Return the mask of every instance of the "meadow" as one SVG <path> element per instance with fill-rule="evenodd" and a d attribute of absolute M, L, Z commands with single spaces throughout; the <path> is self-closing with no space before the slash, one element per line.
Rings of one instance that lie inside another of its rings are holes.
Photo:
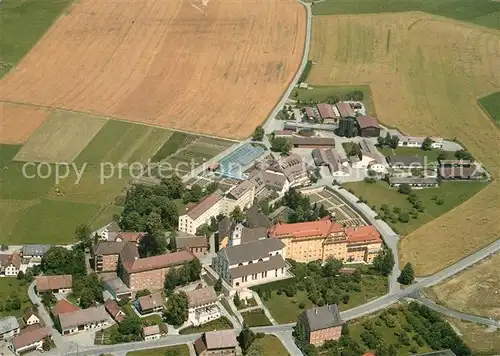
<path fill-rule="evenodd" d="M 442 0 L 438 1 L 434 0 L 327 0 L 313 5 L 313 15 L 359 14 L 400 12 L 411 11 L 420 11 L 453 19 L 493 28 L 500 29 L 500 4 L 489 0 Z"/>
<path fill-rule="evenodd" d="M 500 318 L 500 305 L 499 301 L 500 279 L 500 255 L 496 255 L 486 260 L 446 281 L 427 290 L 426 293 L 440 304 L 443 304 L 452 309 L 458 310 L 462 312 L 498 319 Z"/>
<path fill-rule="evenodd" d="M 495 178 L 499 178 L 500 168 L 498 157 L 500 133 L 496 124 L 484 114 L 477 104 L 477 98 L 498 89 L 500 83 L 500 31 L 417 12 L 402 13 L 325 16 L 313 17 L 312 45 L 309 58 L 315 62 L 308 79 L 309 85 L 370 85 L 374 104 L 380 122 L 410 135 L 439 136 L 457 139 L 485 166 L 494 178 L 493 182 L 470 199 L 450 211 L 427 223 L 405 237 L 400 244 L 401 263 L 411 262 L 419 275 L 426 275 L 436 272 L 497 239 L 498 223 L 497 218 L 500 214 L 500 185 Z M 325 6 L 334 4 L 328 1 L 313 6 Z M 363 197 L 370 202 L 371 196 L 367 192 Z M 345 1 L 335 2 L 345 5 Z"/>
<path fill-rule="evenodd" d="M 500 125 L 500 92 L 496 92 L 479 99 L 478 101 L 480 106 L 483 108 L 487 115 L 489 115 L 496 124 Z"/>
<path fill-rule="evenodd" d="M 0 280 L 0 304 L 2 305 L 2 309 L 0 311 L 0 317 L 12 316 L 19 317 L 23 315 L 25 309 L 32 305 L 28 297 L 27 292 L 29 285 L 28 281 L 22 280 L 18 280 L 14 277 L 2 277 Z M 4 310 L 4 303 L 8 300 L 16 297 L 20 298 L 21 304 L 21 308 L 18 310 Z"/>
<path fill-rule="evenodd" d="M 452 318 L 447 318 L 448 322 L 458 330 L 462 335 L 461 337 L 468 346 L 478 355 L 496 355 L 500 354 L 500 330 L 497 330 L 478 324 L 467 322 Z"/>
<path fill-rule="evenodd" d="M 127 352 L 126 355 L 129 356 L 165 356 L 168 351 L 173 352 L 178 356 L 189 356 L 190 352 L 188 346 L 183 344 L 183 345 L 172 346 L 160 348 L 137 351 Z"/>
<path fill-rule="evenodd" d="M 26 0 L 3 0 L 0 9 L 0 17 L 2 20 L 2 26 L 0 26 L 0 37 L 2 40 L 0 43 L 0 78 L 6 74 L 31 49 L 64 10 L 72 0 L 54 0 L 48 1 Z"/>

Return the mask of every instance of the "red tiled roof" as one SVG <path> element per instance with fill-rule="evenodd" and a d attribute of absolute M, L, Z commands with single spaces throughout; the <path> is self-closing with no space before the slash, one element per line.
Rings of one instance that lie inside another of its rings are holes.
<path fill-rule="evenodd" d="M 306 222 L 297 223 L 289 224 L 278 224 L 271 228 L 268 232 L 270 237 L 278 237 L 285 236 L 289 235 L 295 238 L 309 237 L 316 236 L 321 236 L 325 237 L 331 232 L 338 231 L 342 231 L 343 229 L 341 225 L 333 222 L 330 220 L 318 220 L 320 221 Z"/>
<path fill-rule="evenodd" d="M 72 275 L 55 275 L 51 276 L 36 276 L 36 288 L 38 293 L 51 290 L 62 289 L 67 289 L 72 288 Z"/>
<path fill-rule="evenodd" d="M 374 243 L 382 241 L 378 232 L 375 227 L 371 226 L 348 227 L 344 229 L 347 235 L 347 241 L 351 243 L 360 242 L 370 242 Z"/>
<path fill-rule="evenodd" d="M 343 118 L 350 117 L 354 117 L 355 115 L 355 113 L 349 103 L 342 102 L 336 104 L 337 108 L 338 109 L 340 114 Z"/>
<path fill-rule="evenodd" d="M 80 310 L 80 308 L 79 308 L 65 299 L 61 299 L 61 300 L 57 302 L 55 306 L 51 309 L 51 313 L 56 317 L 62 314 L 74 312 Z"/>
<path fill-rule="evenodd" d="M 360 129 L 371 127 L 379 128 L 379 125 L 376 118 L 375 118 L 371 116 L 364 115 L 356 117 L 357 122 L 360 127 Z"/>
<path fill-rule="evenodd" d="M 33 328 L 22 330 L 19 335 L 15 336 L 12 341 L 13 346 L 16 350 L 23 347 L 27 346 L 44 339 L 46 337 L 51 335 L 51 329 L 47 327 L 36 327 L 38 328 Z"/>
<path fill-rule="evenodd" d="M 107 311 L 116 321 L 121 322 L 124 318 L 125 313 L 124 312 L 122 308 L 113 300 L 112 299 L 108 299 L 105 303 L 105 307 Z"/>
<path fill-rule="evenodd" d="M 178 252 L 164 254 L 145 258 L 131 259 L 123 262 L 122 264 L 126 271 L 130 273 L 134 273 L 157 269 L 164 268 L 172 266 L 180 265 L 186 262 L 189 262 L 196 258 L 190 251 L 182 250 Z"/>
<path fill-rule="evenodd" d="M 199 217 L 222 198 L 221 194 L 217 192 L 214 193 L 204 198 L 197 204 L 186 208 L 185 215 L 188 215 L 191 219 L 195 220 Z"/>
<path fill-rule="evenodd" d="M 323 118 L 332 118 L 336 117 L 336 116 L 333 110 L 332 105 L 324 103 L 319 103 L 321 104 L 317 104 L 317 108 L 322 119 Z"/>
<path fill-rule="evenodd" d="M 139 240 L 147 233 L 143 232 L 121 232 L 117 234 L 116 239 L 120 239 L 125 242 L 139 242 Z"/>

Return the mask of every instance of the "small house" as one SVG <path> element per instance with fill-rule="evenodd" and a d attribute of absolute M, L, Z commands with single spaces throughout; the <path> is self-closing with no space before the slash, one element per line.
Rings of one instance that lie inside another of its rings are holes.
<path fill-rule="evenodd" d="M 35 280 L 36 286 L 36 291 L 38 295 L 39 295 L 45 292 L 50 292 L 54 293 L 67 294 L 72 291 L 72 275 L 54 275 L 52 276 L 37 276 Z"/>
<path fill-rule="evenodd" d="M 45 341 L 52 336 L 51 329 L 47 327 L 42 327 L 37 325 L 33 327 L 28 327 L 22 330 L 18 335 L 13 338 L 12 343 L 14 353 L 17 355 L 23 354 L 35 350 L 41 350 Z"/>
<path fill-rule="evenodd" d="M 118 323 L 122 322 L 126 315 L 123 309 L 112 299 L 107 299 L 104 305 L 106 310 L 113 319 L 114 320 Z"/>
<path fill-rule="evenodd" d="M 73 312 L 61 314 L 60 313 L 59 318 L 61 329 L 61 333 L 64 335 L 69 335 L 80 332 L 99 328 L 108 325 L 108 317 L 105 309 L 103 305 L 96 307 L 92 307 L 84 310 L 80 310 Z"/>
<path fill-rule="evenodd" d="M 38 324 L 40 323 L 40 319 L 39 317 L 32 308 L 27 308 L 23 315 L 23 319 L 26 325 L 31 325 Z"/>
<path fill-rule="evenodd" d="M 163 311 L 164 302 L 164 298 L 162 293 L 154 293 L 144 296 L 138 298 L 135 304 L 138 311 L 142 314 L 146 314 Z"/>
<path fill-rule="evenodd" d="M 160 329 L 158 325 L 154 325 L 150 326 L 147 326 L 143 328 L 143 336 L 145 341 L 155 340 L 160 338 L 161 334 Z"/>
<path fill-rule="evenodd" d="M 329 305 L 326 305 L 322 307 L 315 307 L 304 311 L 299 317 L 297 324 L 301 326 L 305 331 L 308 343 L 318 346 L 322 344 L 326 341 L 333 340 L 337 341 L 341 335 L 342 322 L 337 305 L 333 304 Z"/>
<path fill-rule="evenodd" d="M 186 293 L 188 300 L 188 319 L 195 327 L 217 319 L 221 316 L 220 310 L 216 304 L 217 300 L 217 296 L 213 287 L 208 286 L 204 287 L 201 283 L 195 290 Z"/>
<path fill-rule="evenodd" d="M 218 331 L 206 332 L 199 338 L 194 342 L 194 347 L 197 355 L 200 356 L 219 355 L 230 356 L 236 355 L 236 348 L 238 347 L 238 343 L 236 338 L 236 334 L 234 330 L 230 329 L 231 330 L 224 330 Z"/>

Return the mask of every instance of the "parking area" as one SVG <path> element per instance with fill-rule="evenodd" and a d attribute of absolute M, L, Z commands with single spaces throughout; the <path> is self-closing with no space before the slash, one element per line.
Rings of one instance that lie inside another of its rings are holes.
<path fill-rule="evenodd" d="M 322 204 L 327 210 L 331 212 L 333 217 L 335 221 L 345 226 L 353 226 L 366 225 L 365 220 L 347 204 L 338 196 L 333 192 L 324 188 L 322 191 L 317 191 L 309 194 L 306 190 L 302 192 L 308 195 L 312 203 Z"/>

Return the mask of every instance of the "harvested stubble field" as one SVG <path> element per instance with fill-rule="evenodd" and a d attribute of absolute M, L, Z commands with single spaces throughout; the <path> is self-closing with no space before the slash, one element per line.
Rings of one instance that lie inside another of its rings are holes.
<path fill-rule="evenodd" d="M 102 118 L 90 115 L 73 113 L 59 110 L 54 110 L 49 117 L 33 134 L 17 154 L 14 160 L 29 162 L 72 162 L 102 128 L 107 121 Z"/>
<path fill-rule="evenodd" d="M 5 144 L 18 144 L 26 142 L 32 133 L 36 131 L 48 117 L 51 111 L 43 108 L 0 102 L 0 143 Z"/>
<path fill-rule="evenodd" d="M 500 254 L 492 257 L 448 280 L 428 290 L 428 294 L 434 299 L 450 308 L 464 312 L 496 319 L 500 319 Z"/>
<path fill-rule="evenodd" d="M 317 62 L 312 68 L 308 81 L 313 85 L 370 84 L 378 118 L 384 123 L 413 135 L 437 135 L 459 139 L 488 170 L 494 178 L 498 178 L 500 165 L 498 154 L 500 147 L 500 132 L 492 120 L 486 116 L 476 103 L 477 98 L 493 91 L 500 86 L 500 31 L 467 24 L 420 13 L 409 13 L 394 14 L 323 16 L 314 17 L 310 59 Z M 496 180 L 471 199 L 405 237 L 401 242 L 400 251 L 401 263 L 412 262 L 418 276 L 431 274 L 460 259 L 498 238 L 498 217 L 500 213 L 500 184 Z"/>
<path fill-rule="evenodd" d="M 266 118 L 299 66 L 304 47 L 306 21 L 304 8 L 294 0 L 275 0 L 237 1 L 211 0 L 201 12 L 188 1 L 152 1 L 114 2 L 95 0 L 83 0 L 73 4 L 66 15 L 61 17 L 26 57 L 0 83 L 3 100 L 61 108 L 167 127 L 231 138 L 245 138 Z"/>

